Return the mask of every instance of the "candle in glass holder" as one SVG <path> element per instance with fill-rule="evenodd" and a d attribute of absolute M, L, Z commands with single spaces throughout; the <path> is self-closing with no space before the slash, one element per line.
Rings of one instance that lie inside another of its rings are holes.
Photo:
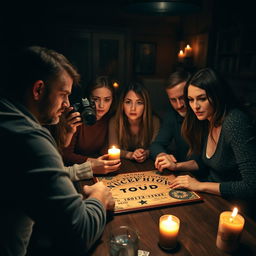
<path fill-rule="evenodd" d="M 113 148 L 108 149 L 109 159 L 111 160 L 120 159 L 120 149 L 119 149 L 114 146 L 111 147 Z"/>
<path fill-rule="evenodd" d="M 168 250 L 173 249 L 176 247 L 177 243 L 177 237 L 179 232 L 180 220 L 176 216 L 170 215 L 164 215 L 160 217 L 159 222 L 159 245 L 164 249 Z"/>
<path fill-rule="evenodd" d="M 220 249 L 226 252 L 234 252 L 237 248 L 238 247 L 241 235 L 244 225 L 245 220 L 244 219 L 240 214 L 237 214 L 238 210 L 237 208 L 234 208 L 233 212 L 229 211 L 222 212 L 220 215 L 219 220 L 218 232 L 217 235 L 216 246 Z"/>

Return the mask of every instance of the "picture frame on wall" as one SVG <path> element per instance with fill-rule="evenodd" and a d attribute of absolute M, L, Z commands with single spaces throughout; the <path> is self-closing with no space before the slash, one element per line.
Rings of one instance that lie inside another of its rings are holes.
<path fill-rule="evenodd" d="M 156 43 L 148 42 L 135 42 L 134 49 L 134 72 L 137 74 L 146 75 L 150 75 L 155 73 L 156 61 Z"/>

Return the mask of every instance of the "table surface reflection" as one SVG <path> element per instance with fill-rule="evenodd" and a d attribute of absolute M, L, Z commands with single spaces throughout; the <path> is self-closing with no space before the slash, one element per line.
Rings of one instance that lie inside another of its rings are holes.
<path fill-rule="evenodd" d="M 141 211 L 125 213 L 112 216 L 109 217 L 103 234 L 101 238 L 91 250 L 90 255 L 95 256 L 109 256 L 108 247 L 108 238 L 112 229 L 117 226 L 127 225 L 137 230 L 140 236 L 139 249 L 150 252 L 150 256 L 179 255 L 187 256 L 191 255 L 196 256 L 207 256 L 230 255 L 219 250 L 215 245 L 218 227 L 219 215 L 222 211 L 232 210 L 234 206 L 221 197 L 204 193 L 199 193 L 203 197 L 203 201 L 195 202 L 189 204 L 175 205 L 169 206 L 162 208 L 148 209 Z M 159 217 L 165 214 L 171 214 L 177 216 L 180 220 L 180 232 L 178 238 L 178 246 L 174 251 L 170 252 L 163 251 L 158 245 L 159 223 Z M 242 234 L 240 247 L 234 255 L 246 255 L 251 256 L 256 255 L 256 222 L 244 215 L 245 219 L 245 226 Z M 139 164 L 132 161 L 122 159 L 121 172 L 154 170 L 153 162 L 149 160 L 144 163 Z M 82 191 L 82 185 L 93 183 L 91 181 L 81 181 L 77 183 L 78 190 Z"/>

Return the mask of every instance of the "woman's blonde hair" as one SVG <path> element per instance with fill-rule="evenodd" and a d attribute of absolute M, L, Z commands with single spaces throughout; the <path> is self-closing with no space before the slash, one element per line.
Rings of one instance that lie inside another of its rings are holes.
<path fill-rule="evenodd" d="M 135 92 L 144 102 L 144 110 L 142 116 L 138 137 L 139 139 L 137 147 L 147 148 L 150 144 L 152 140 L 153 134 L 153 125 L 152 110 L 148 91 L 141 83 L 137 82 L 131 82 L 125 89 L 122 93 L 117 109 L 115 117 L 116 126 L 116 130 L 118 137 L 119 146 L 124 149 L 128 150 L 131 144 L 131 141 L 134 141 L 134 135 L 131 134 L 129 122 L 127 117 L 124 112 L 123 108 L 124 100 L 128 92 L 131 91 Z"/>

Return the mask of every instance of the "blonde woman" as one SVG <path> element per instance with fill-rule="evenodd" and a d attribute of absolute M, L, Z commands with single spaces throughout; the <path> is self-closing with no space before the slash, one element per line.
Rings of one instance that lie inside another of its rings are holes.
<path fill-rule="evenodd" d="M 115 116 L 109 121 L 109 146 L 116 145 L 121 149 L 121 157 L 134 160 L 138 162 L 143 162 L 149 157 L 149 146 L 156 136 L 158 132 L 160 124 L 158 117 L 152 114 L 151 106 L 148 92 L 142 84 L 138 82 L 133 82 L 123 91 Z"/>

